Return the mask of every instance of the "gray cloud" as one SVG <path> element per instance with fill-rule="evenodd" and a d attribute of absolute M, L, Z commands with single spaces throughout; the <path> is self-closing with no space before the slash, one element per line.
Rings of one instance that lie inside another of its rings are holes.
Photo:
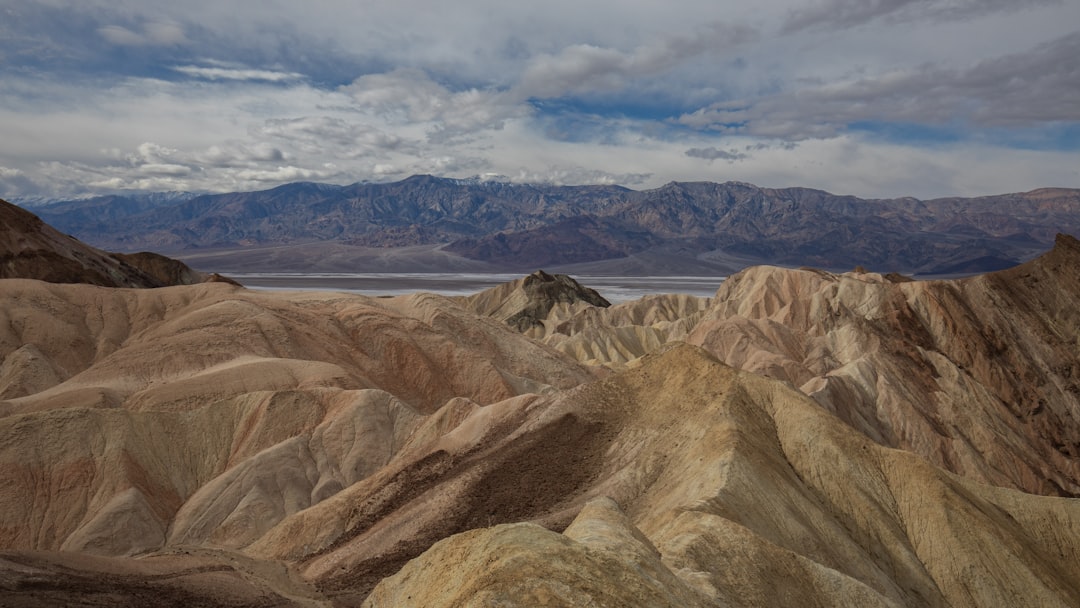
<path fill-rule="evenodd" d="M 906 22 L 936 20 L 962 20 L 1000 12 L 1011 12 L 1035 6 L 1059 4 L 1061 0 L 825 0 L 811 6 L 791 9 L 781 31 L 788 33 L 810 28 L 839 29 L 854 27 L 875 21 Z"/>
<path fill-rule="evenodd" d="M 757 31 L 748 27 L 717 23 L 688 36 L 682 35 L 666 36 L 628 52 L 586 44 L 568 46 L 556 54 L 539 55 L 531 60 L 513 91 L 519 98 L 551 98 L 566 94 L 599 91 L 614 91 L 624 88 L 630 80 L 659 73 L 687 60 L 706 53 L 728 50 L 757 39 Z"/>
<path fill-rule="evenodd" d="M 206 150 L 195 155 L 194 160 L 201 165 L 206 165 L 218 167 L 252 167 L 261 162 L 268 162 L 279 163 L 288 159 L 287 155 L 279 148 L 267 143 L 259 143 L 251 145 L 238 142 L 228 142 L 210 146 Z"/>
<path fill-rule="evenodd" d="M 734 149 L 724 150 L 714 147 L 706 148 L 691 148 L 685 151 L 685 155 L 689 157 L 705 159 L 710 161 L 717 160 L 725 160 L 729 162 L 733 162 L 746 159 L 749 155 Z"/>
<path fill-rule="evenodd" d="M 1038 46 L 1028 51 L 984 61 L 964 70 L 927 65 L 912 69 L 894 71 L 854 81 L 833 83 L 798 90 L 756 100 L 718 103 L 680 117 L 679 122 L 688 127 L 795 140 L 838 136 L 853 122 L 878 121 L 934 125 L 945 125 L 956 121 L 988 126 L 1027 126 L 1050 123 L 1080 121 L 1080 80 L 1080 36 L 1078 32 Z"/>
<path fill-rule="evenodd" d="M 263 187 L 279 179 L 352 180 L 397 178 L 418 171 L 458 177 L 495 171 L 520 180 L 658 185 L 674 179 L 732 178 L 858 191 L 868 195 L 923 193 L 929 187 L 970 191 L 982 183 L 1006 183 L 1000 167 L 1023 161 L 1012 173 L 1019 182 L 1077 183 L 1075 144 L 1038 138 L 1057 129 L 1067 137 L 1077 129 L 1080 4 L 1037 0 L 760 0 L 752 4 L 730 0 L 674 0 L 670 3 L 558 0 L 538 4 L 464 0 L 451 11 L 418 10 L 416 3 L 315 0 L 309 3 L 201 0 L 82 0 L 77 3 L 16 1 L 0 9 L 0 189 L 78 193 L 124 188 L 222 190 Z M 912 124 L 944 127 L 956 140 L 931 147 L 903 140 L 903 128 Z M 965 164 L 950 162 L 943 149 L 963 149 Z M 1030 154 L 1007 140 L 1044 147 Z M 949 166 L 930 180 L 924 178 L 933 166 Z"/>
<path fill-rule="evenodd" d="M 308 151 L 331 148 L 338 154 L 350 157 L 357 157 L 365 155 L 378 155 L 385 152 L 400 150 L 415 150 L 415 144 L 411 144 L 400 136 L 389 134 L 382 130 L 367 124 L 352 122 L 344 118 L 328 116 L 310 116 L 305 117 L 282 119 L 267 119 L 265 123 L 254 130 L 258 135 L 293 143 Z"/>
<path fill-rule="evenodd" d="M 120 25 L 105 25 L 96 30 L 104 39 L 112 44 L 123 46 L 168 46 L 185 44 L 189 42 L 182 26 L 174 22 L 164 22 L 152 21 L 143 24 L 140 31 L 135 31 Z"/>

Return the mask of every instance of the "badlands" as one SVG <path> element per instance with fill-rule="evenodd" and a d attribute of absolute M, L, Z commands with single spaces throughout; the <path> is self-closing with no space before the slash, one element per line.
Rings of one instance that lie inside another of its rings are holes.
<path fill-rule="evenodd" d="M 1010 270 L 950 281 L 912 281 L 897 275 L 753 266 L 723 281 L 715 297 L 655 296 L 613 306 L 568 278 L 539 272 L 473 296 L 454 299 L 430 294 L 377 298 L 342 293 L 253 291 L 224 281 L 171 280 L 172 286 L 110 285 L 67 274 L 0 279 L 0 606 L 1080 606 L 1080 260 L 1080 241 L 1061 234 L 1051 252 Z M 36 251 L 78 262 L 110 277 L 124 260 L 103 252 L 75 255 L 67 236 L 36 241 L 48 228 L 26 219 L 0 235 L 0 262 L 13 271 Z"/>

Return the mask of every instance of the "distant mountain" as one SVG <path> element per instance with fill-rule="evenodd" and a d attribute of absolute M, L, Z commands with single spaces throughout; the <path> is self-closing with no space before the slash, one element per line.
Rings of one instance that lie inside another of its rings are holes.
<path fill-rule="evenodd" d="M 844 269 L 860 265 L 871 270 L 933 273 L 986 271 L 1014 265 L 1051 246 L 1056 232 L 1080 234 L 1080 189 L 1051 189 L 976 198 L 866 200 L 804 188 L 769 189 L 738 182 L 670 183 L 657 189 L 637 191 L 615 186 L 553 186 L 415 176 L 396 183 L 340 186 L 299 182 L 260 192 L 203 195 L 162 204 L 122 197 L 58 203 L 39 209 L 43 219 L 99 247 L 122 251 L 145 250 L 176 252 L 322 243 L 368 248 L 447 245 L 442 251 L 509 271 L 663 256 L 669 269 L 673 255 L 689 269 L 720 258 L 751 262 Z"/>
<path fill-rule="evenodd" d="M 32 213 L 0 199 L 0 278 L 24 278 L 56 283 L 83 283 L 111 287 L 158 287 L 170 285 L 189 284 L 222 279 L 216 275 L 208 275 L 193 270 L 183 263 L 155 253 L 113 254 L 89 246 L 72 237 L 58 232 Z"/>
<path fill-rule="evenodd" d="M 165 192 L 143 192 L 120 195 L 86 195 L 73 198 L 61 198 L 42 196 L 18 197 L 9 201 L 25 208 L 38 208 L 64 206 L 74 203 L 78 205 L 87 204 L 92 207 L 106 205 L 111 202 L 119 200 L 131 202 L 149 207 L 174 204 L 188 200 L 202 194 L 197 192 L 173 191 Z"/>

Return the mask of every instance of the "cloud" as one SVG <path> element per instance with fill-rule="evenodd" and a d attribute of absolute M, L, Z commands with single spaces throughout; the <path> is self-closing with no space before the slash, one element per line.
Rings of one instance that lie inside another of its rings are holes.
<path fill-rule="evenodd" d="M 344 155 L 353 157 L 402 149 L 408 145 L 405 139 L 399 136 L 390 134 L 376 127 L 362 122 L 350 121 L 345 118 L 324 115 L 293 118 L 268 119 L 254 131 L 262 136 L 292 142 L 306 149 L 325 148 L 331 144 Z"/>
<path fill-rule="evenodd" d="M 430 139 L 446 139 L 480 130 L 500 129 L 506 120 L 526 116 L 531 112 L 531 108 L 497 90 L 484 90 L 473 88 L 456 91 L 436 82 L 421 69 L 403 68 L 391 72 L 366 75 L 357 79 L 343 90 L 350 94 L 356 108 L 376 113 L 392 123 L 422 123 L 428 125 Z"/>
<path fill-rule="evenodd" d="M 947 125 L 955 122 L 989 126 L 1020 126 L 1080 121 L 1080 104 L 1072 102 L 1080 96 L 1080 32 L 1067 35 L 1024 52 L 983 61 L 967 69 L 957 69 L 928 64 L 912 69 L 896 70 L 847 82 L 834 82 L 783 93 L 761 99 L 717 103 L 681 116 L 677 122 L 687 127 L 794 140 L 835 137 L 854 123 L 870 121 L 932 125 Z"/>
<path fill-rule="evenodd" d="M 727 0 L 675 0 L 669 3 L 628 3 L 617 0 L 551 0 L 543 4 L 464 0 L 452 12 L 420 11 L 415 3 L 315 0 L 314 4 L 203 0 L 85 0 L 68 3 L 49 1 L 5 4 L 0 19 L 0 165 L 22 175 L 0 177 L 0 188 L 71 194 L 150 188 L 227 191 L 267 187 L 276 179 L 352 181 L 396 179 L 418 171 L 460 177 L 490 172 L 551 183 L 617 183 L 646 187 L 677 179 L 735 179 L 773 185 L 808 185 L 864 195 L 985 192 L 1005 183 L 1080 184 L 1078 171 L 1080 3 L 1037 0 L 760 0 L 752 4 Z M 1021 163 L 1041 163 L 1003 172 L 1009 152 Z"/>
<path fill-rule="evenodd" d="M 653 173 L 623 173 L 569 166 L 553 166 L 537 171 L 521 170 L 510 176 L 511 181 L 522 183 L 539 183 L 555 185 L 571 185 L 584 184 L 607 185 L 638 186 L 646 183 L 653 177 Z"/>
<path fill-rule="evenodd" d="M 747 154 L 734 149 L 722 150 L 715 147 L 710 147 L 706 148 L 691 148 L 685 151 L 685 155 L 689 157 L 706 159 L 710 161 L 717 160 L 725 160 L 731 162 L 742 160 L 748 158 Z"/>
<path fill-rule="evenodd" d="M 811 6 L 791 9 L 781 31 L 788 33 L 810 28 L 833 29 L 846 29 L 880 20 L 895 22 L 905 22 L 939 20 L 965 20 L 999 12 L 1012 12 L 1032 7 L 1058 4 L 1061 0 L 823 0 Z"/>
<path fill-rule="evenodd" d="M 184 165 L 161 163 L 148 163 L 139 166 L 138 170 L 140 174 L 159 176 L 164 176 L 179 177 L 191 174 L 193 170 L 191 167 Z"/>
<path fill-rule="evenodd" d="M 299 73 L 257 69 L 217 67 L 203 67 L 190 65 L 172 67 L 174 71 L 197 78 L 212 80 L 260 81 L 271 82 L 284 82 L 304 79 L 304 75 Z"/>
<path fill-rule="evenodd" d="M 244 181 L 271 183 L 281 183 L 297 181 L 324 180 L 339 175 L 338 171 L 331 169 L 316 170 L 303 168 L 295 166 L 280 166 L 271 170 L 243 170 L 236 173 L 236 177 Z"/>
<path fill-rule="evenodd" d="M 196 154 L 193 159 L 200 164 L 226 168 L 237 167 L 250 167 L 262 162 L 280 162 L 287 159 L 287 155 L 279 148 L 267 143 L 258 143 L 250 145 L 239 142 L 226 142 L 210 146 L 204 151 Z"/>
<path fill-rule="evenodd" d="M 97 31 L 105 40 L 114 45 L 138 47 L 149 46 L 171 46 L 187 44 L 189 41 L 182 26 L 174 22 L 156 22 L 152 21 L 143 24 L 141 33 L 120 25 L 106 25 L 99 27 Z"/>
<path fill-rule="evenodd" d="M 614 91 L 622 89 L 633 79 L 658 73 L 705 53 L 727 50 L 756 39 L 758 32 L 748 27 L 716 23 L 689 36 L 677 35 L 663 37 L 654 42 L 640 46 L 628 53 L 614 49 L 585 44 L 568 46 L 556 54 L 540 55 L 531 60 L 513 91 L 520 98 L 552 98 L 567 94 Z"/>

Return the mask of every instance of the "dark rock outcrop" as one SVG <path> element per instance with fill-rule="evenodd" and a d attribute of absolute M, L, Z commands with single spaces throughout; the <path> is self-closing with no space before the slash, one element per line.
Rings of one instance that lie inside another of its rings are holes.
<path fill-rule="evenodd" d="M 26 278 L 55 283 L 82 283 L 110 287 L 126 287 L 147 288 L 198 283 L 210 280 L 228 280 L 218 275 L 209 275 L 193 270 L 184 263 L 154 253 L 114 254 L 91 247 L 54 229 L 32 213 L 0 199 L 0 278 Z"/>

